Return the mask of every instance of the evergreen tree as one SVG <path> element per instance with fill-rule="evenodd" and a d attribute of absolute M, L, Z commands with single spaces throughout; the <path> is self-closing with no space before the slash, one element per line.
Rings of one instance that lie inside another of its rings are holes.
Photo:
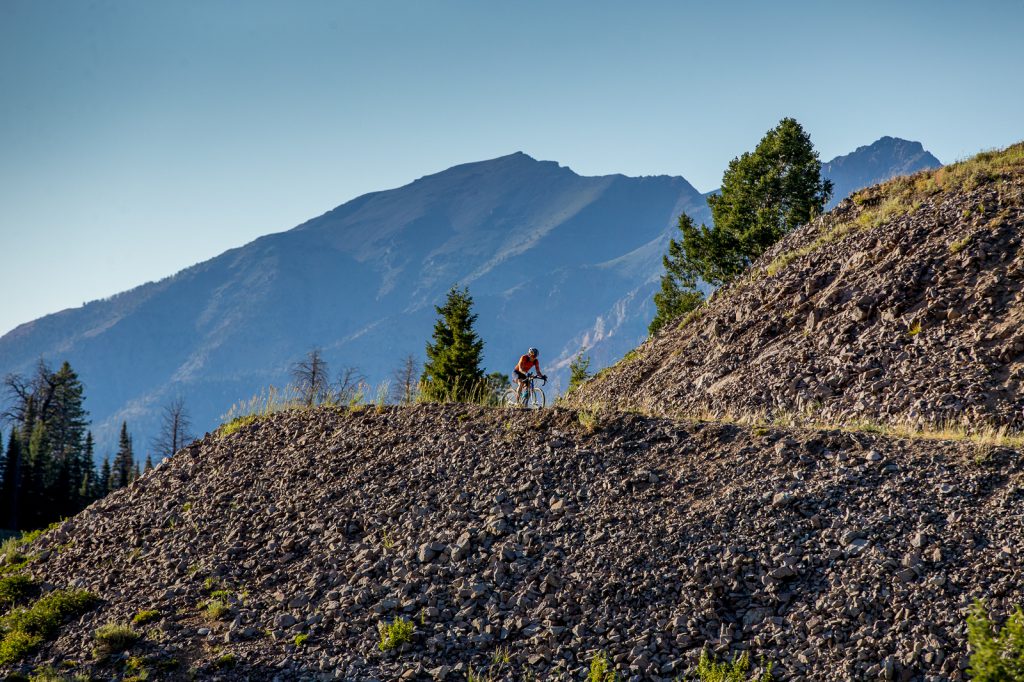
<path fill-rule="evenodd" d="M 28 452 L 21 494 L 22 508 L 21 517 L 26 528 L 35 528 L 47 524 L 46 520 L 52 512 L 54 500 L 52 498 L 51 478 L 53 474 L 53 465 L 49 438 L 45 422 L 37 418 L 29 440 Z"/>
<path fill-rule="evenodd" d="M 94 440 L 90 430 L 86 436 L 81 459 L 82 476 L 78 490 L 78 508 L 82 509 L 99 497 L 97 488 L 98 482 L 94 458 Z"/>
<path fill-rule="evenodd" d="M 427 359 L 421 379 L 426 397 L 431 400 L 444 400 L 463 401 L 479 393 L 483 385 L 484 373 L 480 366 L 484 344 L 473 328 L 477 315 L 472 313 L 473 301 L 467 288 L 459 289 L 454 285 L 447 295 L 447 300 L 443 306 L 434 306 L 438 316 L 433 333 L 433 341 L 427 343 L 426 350 Z"/>
<path fill-rule="evenodd" d="M 587 381 L 591 376 L 589 370 L 591 362 L 590 356 L 585 356 L 581 351 L 570 363 L 570 379 L 568 392 L 572 392 L 577 387 Z"/>
<path fill-rule="evenodd" d="M 681 242 L 672 241 L 660 292 L 654 296 L 658 313 L 649 330 L 654 333 L 671 320 L 697 307 L 703 298 L 696 286 L 698 278 L 716 287 L 727 283 L 745 271 L 753 261 L 785 234 L 820 213 L 831 196 L 832 183 L 821 178 L 821 163 L 809 136 L 795 119 L 785 118 L 765 135 L 754 150 L 732 160 L 724 174 L 720 193 L 710 196 L 707 201 L 712 213 L 713 227 L 697 226 L 685 215 L 680 217 Z"/>
<path fill-rule="evenodd" d="M 135 470 L 135 465 L 131 437 L 127 430 L 126 422 L 123 422 L 120 434 L 118 450 L 113 461 L 111 476 L 111 490 L 123 488 L 130 484 Z"/>
<path fill-rule="evenodd" d="M 113 490 L 112 473 L 109 457 L 105 457 L 103 462 L 94 492 L 94 498 L 99 499 L 103 497 Z"/>
<path fill-rule="evenodd" d="M 154 467 L 151 455 L 147 453 L 146 459 L 145 460 L 144 473 L 148 473 L 153 470 Z"/>
<path fill-rule="evenodd" d="M 139 479 L 141 476 L 140 466 L 138 462 L 135 462 L 132 473 L 131 481 L 133 482 Z"/>
<path fill-rule="evenodd" d="M 0 505 L 0 521 L 6 528 L 13 529 L 20 528 L 19 519 L 19 513 L 21 505 L 22 479 L 22 450 L 17 428 L 12 428 L 8 443 L 4 460 L 2 496 L 2 505 Z"/>
<path fill-rule="evenodd" d="M 669 245 L 669 253 L 662 258 L 665 271 L 661 278 L 661 290 L 653 296 L 656 307 L 656 314 L 649 326 L 649 334 L 654 335 L 669 322 L 682 316 L 698 307 L 703 302 L 703 295 L 696 285 L 695 272 L 699 271 L 699 266 L 689 260 L 683 241 L 671 239 Z M 694 229 L 693 220 L 684 212 L 679 218 L 679 229 L 684 237 Z"/>

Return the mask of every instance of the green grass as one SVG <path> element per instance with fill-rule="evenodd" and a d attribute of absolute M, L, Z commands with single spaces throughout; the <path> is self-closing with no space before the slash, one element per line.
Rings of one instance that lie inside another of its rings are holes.
<path fill-rule="evenodd" d="M 907 332 L 909 336 L 913 337 L 919 334 L 922 330 L 922 323 L 919 319 L 910 326 Z"/>
<path fill-rule="evenodd" d="M 309 638 L 308 634 L 302 633 L 304 634 L 299 634 L 295 636 L 293 642 L 296 647 L 300 647 L 304 645 Z"/>
<path fill-rule="evenodd" d="M 0 666 L 18 662 L 40 644 L 56 636 L 60 627 L 66 619 L 83 613 L 93 607 L 99 600 L 90 593 L 82 590 L 70 591 L 58 590 L 46 594 L 27 607 L 17 607 L 0 619 L 0 634 L 4 638 L 0 642 Z"/>
<path fill-rule="evenodd" d="M 750 667 L 749 656 L 745 651 L 730 662 L 718 662 L 716 658 L 709 656 L 706 649 L 701 652 L 698 666 L 697 675 L 700 682 L 747 682 Z M 773 678 L 771 672 L 773 664 L 769 662 L 760 676 L 753 678 L 758 682 L 770 682 Z"/>
<path fill-rule="evenodd" d="M 229 652 L 220 656 L 214 663 L 214 667 L 218 669 L 224 669 L 234 667 L 237 663 L 237 656 L 233 653 Z"/>
<path fill-rule="evenodd" d="M 971 650 L 969 674 L 972 679 L 978 682 L 998 682 L 1018 680 L 1024 680 L 1024 612 L 1019 605 L 1006 620 L 1002 627 L 998 628 L 990 619 L 983 602 L 977 601 L 968 618 L 968 638 Z"/>
<path fill-rule="evenodd" d="M 129 626 L 111 623 L 102 626 L 94 631 L 94 639 L 97 643 L 94 652 L 98 658 L 104 658 L 112 654 L 124 651 L 132 647 L 140 639 L 140 634 Z"/>
<path fill-rule="evenodd" d="M 152 621 L 158 618 L 160 614 L 160 612 L 156 610 L 141 610 L 132 618 L 132 624 L 137 625 L 143 625 Z"/>
<path fill-rule="evenodd" d="M 378 630 L 380 637 L 380 641 L 378 646 L 381 651 L 390 651 L 402 645 L 402 644 L 411 642 L 414 629 L 414 624 L 409 620 L 399 617 L 390 623 L 386 623 L 382 622 L 378 623 Z"/>
<path fill-rule="evenodd" d="M 220 436 L 225 438 L 258 421 L 260 415 L 250 414 L 236 417 L 219 427 L 218 431 Z"/>

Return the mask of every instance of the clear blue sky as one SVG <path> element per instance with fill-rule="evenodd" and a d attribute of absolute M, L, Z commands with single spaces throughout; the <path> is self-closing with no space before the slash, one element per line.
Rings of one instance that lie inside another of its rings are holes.
<path fill-rule="evenodd" d="M 1024 138 L 1024 3 L 944 0 L 887 2 L 504 2 L 408 0 L 242 2 L 234 0 L 152 1 L 0 0 L 0 334 L 25 321 L 166 276 L 261 235 L 289 228 L 365 192 L 397 186 L 449 166 L 518 151 L 565 164 L 582 174 L 681 174 L 703 191 L 717 187 L 724 167 L 784 116 L 795 116 L 811 134 L 824 160 L 888 134 L 920 141 L 944 162 Z"/>

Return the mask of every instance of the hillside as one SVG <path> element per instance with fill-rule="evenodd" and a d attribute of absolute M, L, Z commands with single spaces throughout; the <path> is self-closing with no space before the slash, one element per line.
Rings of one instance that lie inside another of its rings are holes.
<path fill-rule="evenodd" d="M 965 615 L 974 598 L 984 596 L 997 614 L 1024 600 L 1021 515 L 1013 512 L 1024 500 L 1021 454 L 1007 449 L 979 450 L 967 443 L 911 441 L 835 431 L 785 430 L 663 420 L 635 415 L 597 416 L 560 409 L 532 412 L 430 405 L 281 413 L 191 445 L 125 490 L 117 491 L 27 547 L 34 559 L 22 571 L 47 589 L 86 588 L 101 600 L 6 674 L 51 666 L 66 673 L 107 678 L 145 674 L 152 679 L 466 679 L 470 669 L 491 679 L 579 679 L 599 650 L 629 679 L 669 680 L 693 669 L 703 646 L 727 656 L 745 650 L 775 662 L 775 680 L 961 680 L 966 662 Z M 94 630 L 105 623 L 128 624 L 143 611 L 148 622 L 130 626 L 143 637 L 124 654 L 96 660 Z M 378 624 L 401 616 L 414 623 L 411 642 L 387 653 L 379 650 Z"/>
<path fill-rule="evenodd" d="M 407 354 L 421 355 L 433 325 L 434 308 L 454 281 L 469 285 L 475 298 L 487 369 L 509 372 L 514 361 L 529 345 L 542 348 L 545 368 L 564 389 L 567 361 L 585 347 L 598 368 L 612 363 L 645 338 L 664 252 L 681 211 L 699 220 L 710 220 L 703 196 L 681 177 L 582 177 L 566 167 L 519 153 L 487 161 L 460 165 L 399 188 L 361 196 L 291 230 L 266 236 L 161 281 L 22 325 L 0 338 L 0 374 L 29 371 L 41 356 L 56 364 L 68 359 L 84 382 L 101 457 L 112 449 L 122 420 L 128 421 L 140 455 L 157 431 L 162 406 L 183 395 L 199 432 L 213 428 L 231 405 L 268 385 L 288 382 L 288 367 L 316 344 L 335 371 L 357 365 L 373 385 L 388 379 Z M 879 142 L 825 166 L 838 187 L 849 173 L 867 185 L 907 167 L 902 147 Z"/>
<path fill-rule="evenodd" d="M 738 418 L 787 420 L 796 417 L 827 423 L 873 422 L 931 428 L 953 423 L 961 427 L 1015 429 L 1024 427 L 1024 164 L 1024 144 L 933 171 L 928 171 L 860 191 L 829 213 L 787 236 L 757 262 L 749 276 L 715 295 L 704 308 L 644 344 L 570 397 L 570 404 L 667 415 L 714 414 Z"/>

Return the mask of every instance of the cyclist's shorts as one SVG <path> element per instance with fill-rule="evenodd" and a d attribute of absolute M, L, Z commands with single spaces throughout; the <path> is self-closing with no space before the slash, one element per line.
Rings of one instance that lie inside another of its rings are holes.
<path fill-rule="evenodd" d="M 514 373 L 517 379 L 524 381 L 527 379 L 527 374 L 522 372 L 517 369 L 513 369 Z"/>

